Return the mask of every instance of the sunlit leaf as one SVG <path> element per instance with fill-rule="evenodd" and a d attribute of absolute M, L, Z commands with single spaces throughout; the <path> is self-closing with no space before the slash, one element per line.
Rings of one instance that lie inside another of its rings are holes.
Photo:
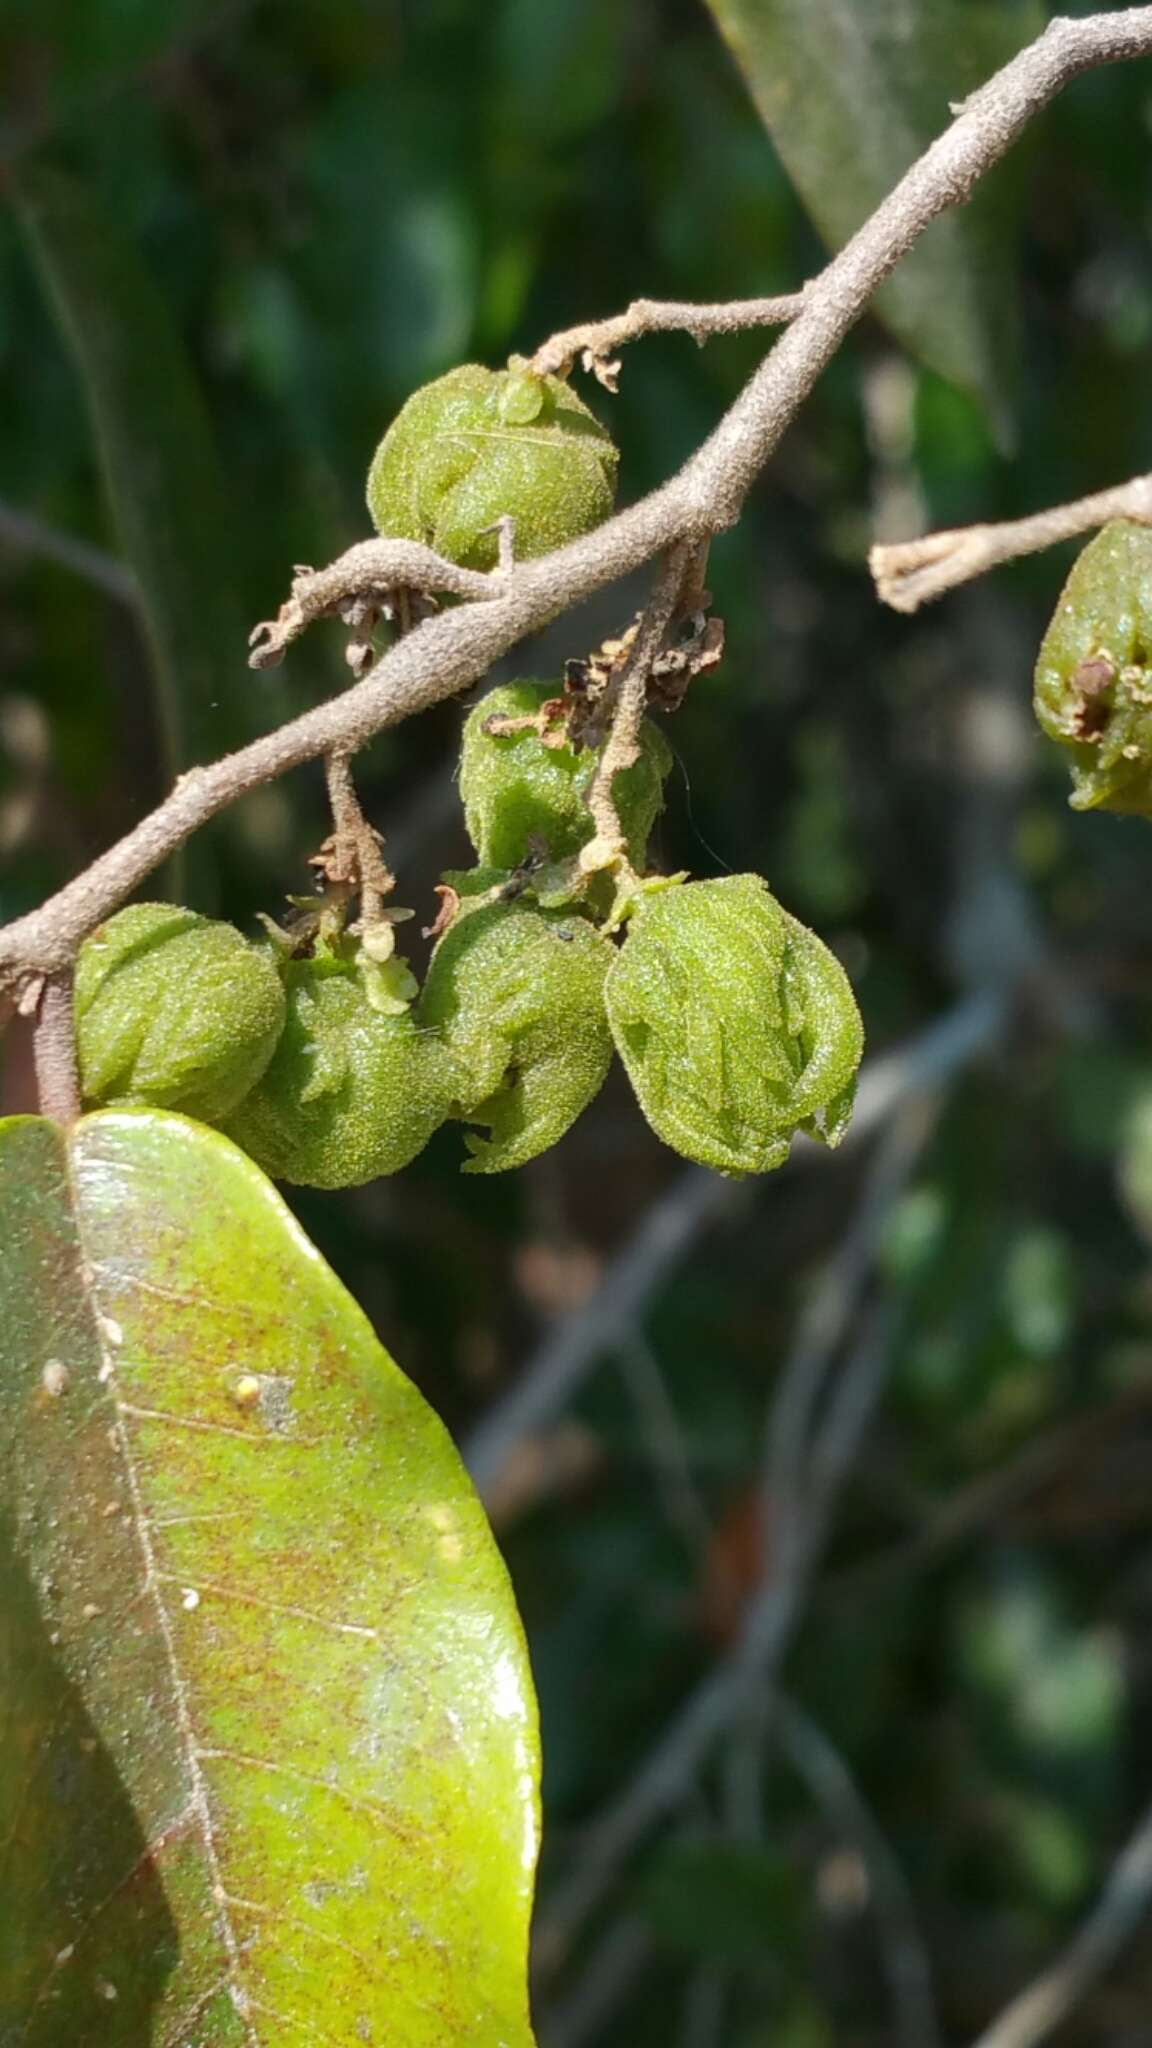
<path fill-rule="evenodd" d="M 0 1125 L 0 1397 L 5 1411 L 0 1653 L 0 2035 L 33 2048 L 364 2042 L 382 2048 L 529 2048 L 525 1942 L 537 1829 L 535 1714 L 519 1623 L 486 1522 L 448 1437 L 258 1171 L 220 1135 L 161 1111 L 92 1115 L 68 1134 L 38 1118 Z"/>
<path fill-rule="evenodd" d="M 823 237 L 834 251 L 849 239 L 950 119 L 949 104 L 959 102 L 1038 32 L 1044 19 L 1036 0 L 849 0 L 708 0 L 783 161 Z M 1011 296 L 1006 267 L 1014 220 L 1011 174 L 1001 173 L 994 190 L 934 225 L 879 295 L 876 308 L 915 355 L 937 372 L 981 396 L 995 415 L 1003 410 L 1001 390 Z"/>

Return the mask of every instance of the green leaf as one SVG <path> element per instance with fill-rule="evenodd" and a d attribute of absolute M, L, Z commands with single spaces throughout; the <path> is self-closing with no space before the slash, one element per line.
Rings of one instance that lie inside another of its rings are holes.
<path fill-rule="evenodd" d="M 5 1408 L 0 1659 L 0 2034 L 29 2048 L 364 2043 L 390 2048 L 532 2048 L 526 2001 L 527 1926 L 537 1834 L 537 1742 L 530 1678 L 513 1600 L 482 1511 L 448 1437 L 256 1168 L 221 1136 L 167 1112 L 98 1112 L 66 1133 L 42 1118 L 0 1124 L 0 1387 Z"/>
<path fill-rule="evenodd" d="M 207 415 L 183 345 L 159 288 L 138 253 L 92 191 L 53 164 L 23 162 L 12 186 L 17 212 L 84 385 L 105 486 L 124 556 L 138 578 L 170 775 L 174 776 L 196 760 L 213 758 L 246 732 L 246 721 L 227 710 L 243 666 L 244 635 L 228 541 L 228 504 Z"/>
<path fill-rule="evenodd" d="M 1036 0 L 907 0 L 897 8 L 889 0 L 708 0 L 781 158 L 823 238 L 834 251 L 847 241 L 950 120 L 949 110 L 1040 31 L 1044 17 Z M 995 419 L 1001 405 L 1012 292 L 1007 267 L 1013 243 L 1014 196 L 1001 173 L 993 189 L 934 224 L 879 294 L 875 306 L 902 342 L 930 368 L 982 398 Z"/>

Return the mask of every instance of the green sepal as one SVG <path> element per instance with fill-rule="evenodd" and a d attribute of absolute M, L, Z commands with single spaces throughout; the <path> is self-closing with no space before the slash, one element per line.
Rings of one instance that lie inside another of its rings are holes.
<path fill-rule="evenodd" d="M 536 376 L 524 366 L 499 372 L 469 363 L 418 390 L 403 407 L 378 446 L 369 473 L 366 498 L 373 521 L 381 535 L 423 541 L 448 559 L 483 571 L 495 567 L 499 554 L 493 523 L 507 514 L 515 521 L 514 550 L 519 560 L 546 553 L 591 530 L 613 510 L 618 454 L 606 429 L 561 378 Z"/>
<path fill-rule="evenodd" d="M 466 1141 L 473 1156 L 462 1170 L 486 1174 L 521 1165 L 556 1143 L 599 1090 L 610 1063 L 612 1047 L 602 996 L 612 948 L 582 916 L 548 913 L 516 903 L 496 902 L 465 914 L 443 937 L 435 950 L 417 1013 L 419 1026 L 438 1035 L 463 1076 L 455 1116 L 488 1127 L 488 1139 L 469 1134 Z"/>
<path fill-rule="evenodd" d="M 1111 522 L 1083 549 L 1068 578 L 1041 647 L 1035 674 L 1034 702 L 1037 719 L 1046 734 L 1069 751 L 1074 788 L 1069 802 L 1078 810 L 1097 808 L 1152 817 L 1152 528 L 1123 520 Z"/>
<path fill-rule="evenodd" d="M 595 751 L 548 746 L 535 729 L 500 736 L 485 729 L 492 717 L 535 717 L 545 702 L 559 695 L 559 686 L 537 681 L 517 681 L 497 687 L 472 708 L 463 730 L 459 777 L 467 827 L 481 865 L 513 869 L 530 854 L 534 843 L 542 845 L 553 864 L 575 855 L 595 832 L 585 798 L 599 762 Z M 665 735 L 647 719 L 641 727 L 639 759 L 613 778 L 613 795 L 633 866 L 641 870 L 646 863 L 649 834 L 663 805 L 663 787 L 674 760 Z"/>
<path fill-rule="evenodd" d="M 285 962 L 282 969 L 288 1018 L 265 1076 L 226 1125 L 227 1134 L 275 1179 L 323 1188 L 358 1185 L 399 1170 L 418 1154 L 448 1114 L 460 1086 L 451 1059 L 437 1037 L 419 1029 L 407 1004 L 395 1013 L 381 1013 L 358 965 L 331 956 Z"/>
<path fill-rule="evenodd" d="M 834 1146 L 846 1129 L 864 1040 L 860 1016 L 844 969 L 817 937 L 783 910 L 757 875 L 740 875 L 647 893 L 639 902 L 607 978 L 604 995 L 613 1036 L 646 1118 L 663 1141 L 691 1159 L 733 1175 L 768 1171 L 784 1162 L 797 1129 Z"/>
<path fill-rule="evenodd" d="M 80 948 L 75 977 L 75 1008 L 82 1091 L 86 1104 L 114 1107 L 147 1106 L 171 1109 L 208 1123 L 218 1122 L 234 1109 L 267 1069 L 285 1020 L 285 997 L 271 954 L 248 943 L 235 927 L 173 905 L 148 903 L 129 906 L 105 921 Z"/>

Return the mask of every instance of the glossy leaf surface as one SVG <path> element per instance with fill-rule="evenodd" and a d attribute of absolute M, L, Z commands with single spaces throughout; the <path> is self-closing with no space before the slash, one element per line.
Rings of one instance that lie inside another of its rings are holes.
<path fill-rule="evenodd" d="M 530 2048 L 524 1964 L 536 1822 L 536 1735 L 529 1674 L 511 1595 L 482 1512 L 448 1437 L 258 1171 L 221 1136 L 163 1111 L 122 1111 L 85 1118 L 68 1137 L 44 1119 L 12 1119 L 0 1128 L 0 1386 L 5 1414 L 0 1641 L 0 2038 L 35 2048 L 161 2048 L 321 2042 L 435 2048 L 454 2042 Z"/>

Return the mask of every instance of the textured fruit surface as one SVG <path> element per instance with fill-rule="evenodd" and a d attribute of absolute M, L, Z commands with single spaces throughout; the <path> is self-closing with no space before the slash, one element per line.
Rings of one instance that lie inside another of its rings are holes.
<path fill-rule="evenodd" d="M 82 1088 L 86 1103 L 113 1106 L 147 1105 L 175 1109 L 205 1122 L 217 1122 L 234 1109 L 267 1068 L 285 1019 L 285 1001 L 280 978 L 268 954 L 249 944 L 235 927 L 168 904 L 138 904 L 121 911 L 99 927 L 80 950 L 75 981 L 75 1005 Z"/>
<path fill-rule="evenodd" d="M 1072 807 L 1152 815 L 1152 529 L 1131 522 L 1114 520 L 1083 549 L 1070 574 L 1041 647 L 1035 675 L 1035 711 L 1043 731 L 1070 751 L 1073 782 Z"/>
<path fill-rule="evenodd" d="M 227 1124 L 228 1133 L 272 1177 L 322 1188 L 357 1185 L 399 1170 L 418 1154 L 448 1114 L 459 1084 L 452 1063 L 438 1039 L 418 1030 L 410 1011 L 383 1016 L 370 1002 L 356 967 L 331 959 L 291 961 L 283 968 L 288 1006 L 285 1026 L 267 1072 Z"/>
<path fill-rule="evenodd" d="M 481 865 L 512 871 L 525 858 L 533 841 L 542 842 L 553 862 L 575 854 L 593 836 L 594 826 L 585 799 L 598 762 L 596 753 L 546 745 L 536 730 L 500 735 L 485 730 L 491 717 L 534 717 L 546 701 L 559 695 L 560 686 L 536 681 L 519 681 L 496 687 L 473 708 L 465 724 L 460 759 L 460 786 L 468 830 Z M 639 760 L 613 777 L 613 795 L 633 866 L 644 869 L 649 835 L 663 804 L 663 786 L 674 759 L 663 733 L 647 719 L 642 726 Z"/>
<path fill-rule="evenodd" d="M 417 1014 L 420 1026 L 438 1035 L 464 1076 L 455 1114 L 489 1128 L 488 1139 L 469 1134 L 466 1140 L 472 1155 L 465 1172 L 493 1172 L 521 1165 L 556 1142 L 598 1092 L 610 1063 L 612 1047 L 603 1000 L 604 981 L 612 958 L 612 946 L 581 916 L 548 913 L 514 904 L 496 903 L 464 915 L 437 945 Z"/>
<path fill-rule="evenodd" d="M 514 551 L 519 560 L 542 554 L 582 535 L 606 518 L 613 508 L 618 455 L 606 429 L 562 380 L 516 369 L 497 372 L 474 364 L 461 366 L 412 395 L 379 444 L 369 472 L 366 500 L 380 534 L 422 541 L 447 558 L 476 569 L 491 569 L 498 560 L 498 538 L 490 529 L 502 515 L 515 519 Z"/>
<path fill-rule="evenodd" d="M 660 1138 L 688 1157 L 728 1173 L 763 1172 L 784 1162 L 797 1129 L 835 1145 L 847 1126 L 863 1039 L 859 1011 L 843 968 L 821 941 L 780 907 L 760 877 L 745 875 L 672 887 L 645 899 L 612 966 L 604 990 L 613 1035 L 645 1115 Z"/>

